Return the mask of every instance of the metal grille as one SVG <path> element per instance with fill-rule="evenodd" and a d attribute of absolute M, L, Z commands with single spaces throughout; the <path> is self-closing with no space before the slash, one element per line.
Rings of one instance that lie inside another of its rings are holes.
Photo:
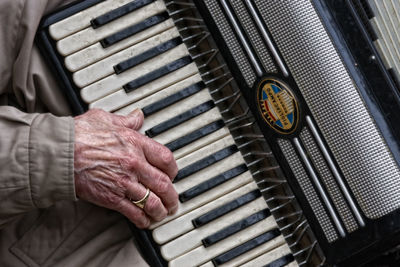
<path fill-rule="evenodd" d="M 266 72 L 273 73 L 277 73 L 277 69 L 272 60 L 266 46 L 263 42 L 261 37 L 258 32 L 251 17 L 247 11 L 245 6 L 242 1 L 232 1 L 232 5 L 234 8 L 237 15 L 240 20 L 241 24 L 244 29 L 254 48 L 256 52 L 258 57 L 261 61 Z"/>
<path fill-rule="evenodd" d="M 256 79 L 256 77 L 246 56 L 234 34 L 227 20 L 223 15 L 224 14 L 220 8 L 217 1 L 207 0 L 205 3 L 214 20 L 225 42 L 228 47 L 248 86 L 252 87 Z"/>
<path fill-rule="evenodd" d="M 337 185 L 332 174 L 323 157 L 319 149 L 310 132 L 306 127 L 301 131 L 300 137 L 314 164 L 320 177 L 328 191 L 331 198 L 335 206 L 338 211 L 340 216 L 343 221 L 346 228 L 348 232 L 352 232 L 359 228 L 348 206 L 345 201 L 344 197 Z"/>
<path fill-rule="evenodd" d="M 281 52 L 317 122 L 325 139 L 333 154 L 361 208 L 368 218 L 378 218 L 400 207 L 400 175 L 398 167 L 372 119 L 357 89 L 353 83 L 323 26 L 310 1 L 299 0 L 293 1 L 255 0 L 256 4 Z"/>
<path fill-rule="evenodd" d="M 295 176 L 311 207 L 328 241 L 332 242 L 339 238 L 338 237 L 334 227 L 331 222 L 307 174 L 290 141 L 282 139 L 278 139 L 278 143 L 284 155 L 288 162 L 291 169 Z"/>

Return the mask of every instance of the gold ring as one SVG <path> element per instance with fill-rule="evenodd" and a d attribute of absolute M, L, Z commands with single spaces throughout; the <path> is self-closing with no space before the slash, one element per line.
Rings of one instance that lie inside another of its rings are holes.
<path fill-rule="evenodd" d="M 132 200 L 130 201 L 138 207 L 142 209 L 143 209 L 150 194 L 150 191 L 147 187 L 147 190 L 145 196 L 141 199 L 137 201 L 134 201 Z"/>

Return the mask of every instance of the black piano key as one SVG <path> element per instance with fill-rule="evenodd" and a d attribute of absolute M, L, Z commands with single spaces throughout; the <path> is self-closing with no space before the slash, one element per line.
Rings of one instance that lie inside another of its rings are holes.
<path fill-rule="evenodd" d="M 134 80 L 123 86 L 124 90 L 125 88 L 126 93 L 128 93 L 134 90 L 161 77 L 170 73 L 191 63 L 192 61 L 191 57 L 190 56 L 186 56 L 167 64 L 164 66 L 147 74 L 140 77 Z"/>
<path fill-rule="evenodd" d="M 233 154 L 237 152 L 238 150 L 237 146 L 236 145 L 232 145 L 228 147 L 227 147 L 216 152 L 189 165 L 185 167 L 178 171 L 178 173 L 174 180 L 174 182 L 180 181 L 181 180 L 207 167 Z"/>
<path fill-rule="evenodd" d="M 220 217 L 256 199 L 261 196 L 260 190 L 256 189 L 234 200 L 214 209 L 192 220 L 192 222 L 195 228 L 201 227 L 202 226 L 210 222 L 215 219 Z"/>
<path fill-rule="evenodd" d="M 247 171 L 248 170 L 247 165 L 243 164 L 236 167 L 216 176 L 193 187 L 179 194 L 179 199 L 181 203 L 183 203 L 209 190 L 235 177 Z"/>
<path fill-rule="evenodd" d="M 256 213 L 251 215 L 248 217 L 229 226 L 201 240 L 204 246 L 204 247 L 208 247 L 244 229 L 270 216 L 271 214 L 269 210 L 267 208 Z"/>
<path fill-rule="evenodd" d="M 192 85 L 186 88 L 185 88 L 178 92 L 158 101 L 149 105 L 145 106 L 142 110 L 143 113 L 145 117 L 149 116 L 183 99 L 196 93 L 205 88 L 205 86 L 204 82 L 199 82 L 197 83 Z"/>
<path fill-rule="evenodd" d="M 128 27 L 113 34 L 101 40 L 100 39 L 100 43 L 104 49 L 120 41 L 146 29 L 151 27 L 168 19 L 169 17 L 168 12 L 164 12 L 157 15 L 148 18 L 139 23 L 136 24 Z"/>
<path fill-rule="evenodd" d="M 138 9 L 155 1 L 156 0 L 136 0 L 138 1 L 133 1 L 118 8 L 104 14 L 96 18 L 91 20 L 91 27 L 95 29 L 100 27 L 112 21 L 125 15 Z"/>
<path fill-rule="evenodd" d="M 215 107 L 213 100 L 210 100 L 189 110 L 176 116 L 157 125 L 145 131 L 145 133 L 148 137 L 152 138 L 174 127 L 195 117 L 210 110 Z"/>
<path fill-rule="evenodd" d="M 265 267 L 282 267 L 294 261 L 294 256 L 292 254 L 288 254 L 284 256 L 273 261 L 266 265 L 263 266 Z"/>
<path fill-rule="evenodd" d="M 195 131 L 190 133 L 187 135 L 177 139 L 165 145 L 168 148 L 173 152 L 197 140 L 222 128 L 226 125 L 225 124 L 223 120 L 218 120 L 203 127 Z"/>
<path fill-rule="evenodd" d="M 141 63 L 159 55 L 166 51 L 167 51 L 181 44 L 183 40 L 179 37 L 177 37 L 158 45 L 138 55 L 128 59 L 114 66 L 113 67 L 116 74 L 120 74 L 129 69 L 140 64 Z"/>
<path fill-rule="evenodd" d="M 223 264 L 257 247 L 258 246 L 263 244 L 267 242 L 280 235 L 280 231 L 277 229 L 275 229 L 260 235 L 255 238 L 248 241 L 220 255 L 213 259 L 212 260 L 213 264 L 216 266 Z"/>

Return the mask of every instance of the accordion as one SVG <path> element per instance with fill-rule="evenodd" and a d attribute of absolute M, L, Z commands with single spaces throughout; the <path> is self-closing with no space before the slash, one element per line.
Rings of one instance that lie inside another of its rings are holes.
<path fill-rule="evenodd" d="M 396 247 L 400 242 L 400 40 L 400 2 L 396 0 L 159 0 L 86 0 L 77 2 L 44 18 L 36 37 L 44 56 L 48 58 L 75 113 L 79 114 L 90 108 L 99 108 L 119 114 L 127 114 L 135 108 L 141 108 L 146 118 L 141 132 L 165 145 L 174 153 L 179 169 L 174 185 L 179 194 L 180 206 L 178 213 L 152 225 L 150 230 L 142 231 L 132 226 L 132 230 L 146 258 L 151 266 L 352 266 L 365 264 L 379 258 L 396 262 Z"/>

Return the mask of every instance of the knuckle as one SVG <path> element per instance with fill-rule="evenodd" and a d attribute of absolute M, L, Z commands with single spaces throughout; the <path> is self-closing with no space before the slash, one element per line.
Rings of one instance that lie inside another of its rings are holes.
<path fill-rule="evenodd" d="M 107 198 L 107 202 L 112 206 L 115 207 L 119 207 L 121 204 L 121 197 L 114 195 L 112 195 Z"/>
<path fill-rule="evenodd" d="M 139 159 L 138 159 L 135 157 L 129 157 L 128 162 L 129 166 L 134 169 L 138 168 L 140 166 L 140 162 Z"/>
<path fill-rule="evenodd" d="M 94 114 L 98 112 L 100 112 L 100 110 L 95 108 L 94 109 L 90 109 L 86 112 L 89 114 Z"/>
<path fill-rule="evenodd" d="M 138 135 L 133 131 L 126 129 L 122 134 L 125 136 L 130 144 L 135 147 L 139 147 L 140 141 L 140 136 Z"/>
<path fill-rule="evenodd" d="M 146 203 L 146 209 L 151 211 L 156 210 L 160 209 L 159 208 L 162 204 L 161 200 L 157 197 L 151 197 L 151 199 L 150 197 Z"/>
<path fill-rule="evenodd" d="M 119 116 L 113 115 L 112 118 L 112 122 L 117 125 L 124 125 L 125 123 L 124 118 Z"/>
<path fill-rule="evenodd" d="M 108 113 L 101 109 L 93 109 L 89 110 L 90 114 L 97 115 L 103 115 L 108 114 Z"/>
<path fill-rule="evenodd" d="M 175 161 L 173 154 L 169 149 L 163 146 L 161 149 L 160 154 L 161 158 L 166 165 L 168 165 Z"/>
<path fill-rule="evenodd" d="M 135 154 L 131 155 L 128 155 L 124 158 L 127 170 L 135 172 L 136 170 L 140 169 L 141 165 L 143 164 L 142 160 L 138 158 Z"/>
<path fill-rule="evenodd" d="M 164 195 L 168 193 L 170 188 L 170 182 L 169 178 L 166 177 L 166 175 L 162 174 L 161 173 L 157 182 L 156 188 L 157 192 L 161 195 Z"/>

